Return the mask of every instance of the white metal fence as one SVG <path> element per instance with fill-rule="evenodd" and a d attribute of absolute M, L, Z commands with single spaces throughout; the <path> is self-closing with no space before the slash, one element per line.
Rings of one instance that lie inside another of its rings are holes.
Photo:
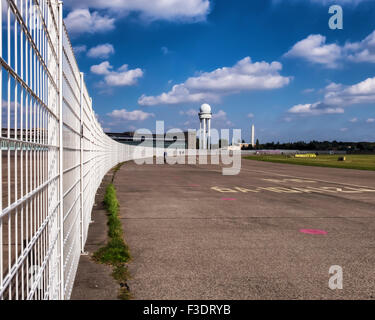
<path fill-rule="evenodd" d="M 92 103 L 82 75 L 79 70 L 62 17 L 62 4 L 55 0 L 0 0 L 1 9 L 0 22 L 0 99 L 1 103 L 0 124 L 1 129 L 0 196 L 0 299 L 69 299 L 71 293 L 80 255 L 85 243 L 96 191 L 107 171 L 117 163 L 132 159 L 133 147 L 117 143 L 104 134 L 92 108 Z"/>

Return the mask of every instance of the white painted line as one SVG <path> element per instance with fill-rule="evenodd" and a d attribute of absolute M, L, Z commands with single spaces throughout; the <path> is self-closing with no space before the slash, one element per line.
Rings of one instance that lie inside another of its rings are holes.
<path fill-rule="evenodd" d="M 375 189 L 375 188 L 371 187 L 345 183 L 332 181 L 323 180 L 319 179 L 302 177 L 290 175 L 282 174 L 269 171 L 257 170 L 246 169 L 242 168 L 241 171 L 256 172 L 261 173 L 265 173 L 278 176 L 295 178 L 299 179 L 312 180 L 319 182 L 342 185 L 353 187 L 365 188 L 370 189 Z"/>

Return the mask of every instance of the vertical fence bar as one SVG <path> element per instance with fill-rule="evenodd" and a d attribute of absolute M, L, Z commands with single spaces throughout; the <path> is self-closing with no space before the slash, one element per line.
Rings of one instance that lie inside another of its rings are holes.
<path fill-rule="evenodd" d="M 63 196 L 63 132 L 63 118 L 62 114 L 63 106 L 63 70 L 62 66 L 63 60 L 63 5 L 62 1 L 58 1 L 58 35 L 59 43 L 58 47 L 59 51 L 58 55 L 59 59 L 58 67 L 59 69 L 58 75 L 59 81 L 59 103 L 58 101 L 59 109 L 59 175 L 59 202 L 60 240 L 60 299 L 64 300 L 64 245 L 64 225 Z"/>
<path fill-rule="evenodd" d="M 10 119 L 11 111 L 11 77 L 8 72 L 8 91 L 7 100 L 8 104 L 7 113 L 7 135 L 8 141 L 7 146 L 8 156 L 7 160 L 8 168 L 8 208 L 11 204 L 11 163 L 10 159 L 11 155 L 10 153 L 11 125 Z M 8 2 L 7 19 L 7 43 L 8 47 L 7 60 L 8 63 L 11 67 L 11 26 L 10 22 L 11 18 L 11 12 L 10 7 Z M 11 268 L 11 213 L 8 213 L 8 232 L 8 270 L 12 269 Z M 8 293 L 9 300 L 11 297 L 12 287 Z"/>
<path fill-rule="evenodd" d="M 24 195 L 24 174 L 23 170 L 24 166 L 24 111 L 24 103 L 23 105 L 24 97 L 24 88 L 21 87 L 21 113 L 20 136 L 20 140 L 22 141 L 21 148 L 21 189 L 21 197 L 25 196 Z M 21 79 L 24 79 L 24 63 L 23 59 L 24 57 L 23 44 L 24 46 L 23 39 L 23 33 L 20 25 L 20 47 L 21 53 L 20 51 L 21 59 Z M 22 206 L 21 209 L 21 255 L 23 255 L 25 247 L 24 242 L 24 206 Z M 22 264 L 21 271 L 21 299 L 23 300 L 25 296 L 24 287 L 24 264 Z M 21 0 L 21 16 L 24 17 L 24 9 L 23 0 Z"/>
<path fill-rule="evenodd" d="M 14 173 L 15 181 L 14 185 L 15 187 L 14 194 L 15 192 L 14 198 L 16 202 L 18 199 L 18 143 L 16 142 L 18 139 L 18 131 L 17 133 L 18 125 L 17 121 L 18 119 L 18 90 L 17 81 L 15 81 L 14 96 L 14 137 L 15 141 L 14 150 Z M 14 51 L 15 63 L 14 70 L 18 75 L 18 52 L 17 29 L 17 19 L 14 19 Z M 15 220 L 14 222 L 15 226 L 14 230 L 15 234 L 15 252 L 14 252 L 16 262 L 18 259 L 18 207 L 15 211 Z M 18 273 L 16 273 L 15 298 L 18 301 Z"/>
<path fill-rule="evenodd" d="M 84 139 L 83 130 L 83 81 L 84 75 L 81 71 L 80 74 L 80 222 L 81 230 L 80 228 L 81 238 L 81 253 L 84 253 L 85 237 L 85 229 L 84 231 L 85 225 L 84 213 L 83 202 L 83 148 Z"/>

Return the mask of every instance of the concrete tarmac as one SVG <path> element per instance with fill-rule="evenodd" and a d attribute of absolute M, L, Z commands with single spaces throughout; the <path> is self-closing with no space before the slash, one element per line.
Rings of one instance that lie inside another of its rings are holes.
<path fill-rule="evenodd" d="M 138 299 L 375 299 L 375 172 L 301 166 L 242 160 L 241 174 L 234 176 L 222 176 L 220 167 L 215 165 L 137 165 L 132 162 L 126 163 L 116 175 L 115 184 L 121 206 L 121 218 L 123 222 L 126 240 L 129 245 L 133 259 L 129 266 L 132 279 L 128 282 L 133 298 Z M 329 289 L 330 267 L 336 265 L 343 268 L 343 289 Z M 307 229 L 319 230 L 320 234 L 304 233 Z"/>

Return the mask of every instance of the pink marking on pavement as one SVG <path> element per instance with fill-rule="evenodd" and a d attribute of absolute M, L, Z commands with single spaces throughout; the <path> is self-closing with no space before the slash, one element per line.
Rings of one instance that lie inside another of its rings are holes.
<path fill-rule="evenodd" d="M 200 185 L 194 184 L 191 184 L 187 186 L 191 187 L 200 187 Z"/>
<path fill-rule="evenodd" d="M 326 231 L 317 229 L 300 229 L 301 234 L 302 233 L 316 235 L 326 235 L 327 233 Z"/>
<path fill-rule="evenodd" d="M 227 201 L 235 201 L 238 199 L 234 198 L 223 198 L 220 200 Z"/>

